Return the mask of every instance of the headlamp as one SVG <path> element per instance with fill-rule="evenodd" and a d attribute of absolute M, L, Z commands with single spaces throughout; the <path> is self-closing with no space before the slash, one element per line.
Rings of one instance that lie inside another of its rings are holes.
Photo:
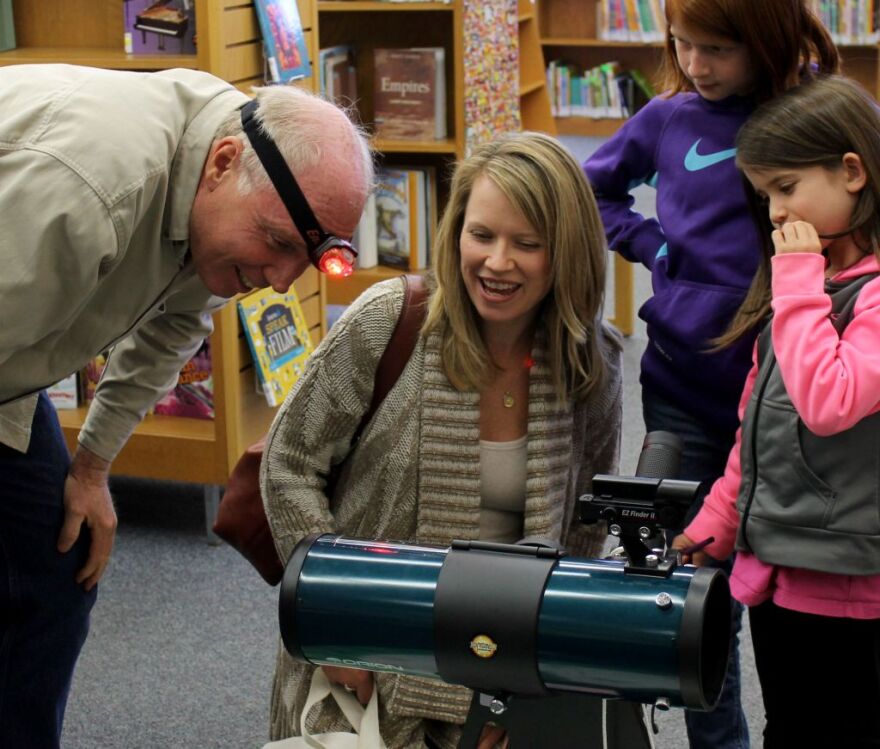
<path fill-rule="evenodd" d="M 357 251 L 350 242 L 328 233 L 320 225 L 305 196 L 273 140 L 257 122 L 255 115 L 259 105 L 255 98 L 241 108 L 242 127 L 298 231 L 305 241 L 311 263 L 320 271 L 333 277 L 346 277 L 352 274 Z"/>

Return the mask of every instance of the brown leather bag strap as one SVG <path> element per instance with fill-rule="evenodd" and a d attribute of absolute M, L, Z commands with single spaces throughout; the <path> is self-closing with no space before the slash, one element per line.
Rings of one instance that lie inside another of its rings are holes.
<path fill-rule="evenodd" d="M 426 313 L 427 289 L 423 276 L 407 274 L 402 276 L 405 287 L 403 304 L 395 328 L 377 367 L 371 404 L 358 426 L 352 439 L 352 444 L 356 443 L 360 435 L 397 381 L 410 358 L 415 346 Z"/>

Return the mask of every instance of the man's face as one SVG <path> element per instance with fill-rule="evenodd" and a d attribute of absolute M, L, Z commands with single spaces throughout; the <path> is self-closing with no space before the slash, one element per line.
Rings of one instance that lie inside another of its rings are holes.
<path fill-rule="evenodd" d="M 225 138 L 215 142 L 209 155 L 192 210 L 190 225 L 191 254 L 198 274 L 208 289 L 217 296 L 226 297 L 269 286 L 283 294 L 310 264 L 306 245 L 273 187 L 261 188 L 242 196 L 237 186 L 241 142 L 236 138 Z M 359 217 L 359 211 L 351 208 L 350 201 L 322 199 L 320 170 L 313 170 L 312 179 L 301 180 L 301 186 L 318 218 L 327 230 L 343 237 L 351 236 Z"/>

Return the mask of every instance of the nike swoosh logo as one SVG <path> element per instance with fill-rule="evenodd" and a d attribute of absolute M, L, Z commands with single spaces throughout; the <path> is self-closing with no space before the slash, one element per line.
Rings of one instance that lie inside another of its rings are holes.
<path fill-rule="evenodd" d="M 733 148 L 709 154 L 702 154 L 698 153 L 697 148 L 702 139 L 698 139 L 691 147 L 685 157 L 684 164 L 686 170 L 693 172 L 702 170 L 734 157 L 736 153 L 736 148 Z"/>

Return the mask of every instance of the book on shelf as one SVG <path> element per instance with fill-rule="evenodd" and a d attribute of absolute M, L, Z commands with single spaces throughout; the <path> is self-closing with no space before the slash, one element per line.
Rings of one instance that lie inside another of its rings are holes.
<path fill-rule="evenodd" d="M 378 138 L 409 140 L 430 140 L 446 138 L 446 120 L 445 48 L 440 47 L 422 48 L 378 48 L 374 50 L 374 114 L 375 134 Z"/>
<path fill-rule="evenodd" d="M 81 373 L 82 383 L 82 395 L 85 403 L 89 403 L 94 399 L 95 391 L 100 381 L 110 352 L 103 352 L 90 360 L 83 369 Z"/>
<path fill-rule="evenodd" d="M 47 394 L 54 407 L 58 410 L 69 410 L 76 409 L 81 403 L 80 382 L 77 373 L 74 373 L 54 384 L 46 389 Z"/>
<path fill-rule="evenodd" d="M 368 195 L 361 218 L 356 228 L 352 243 L 358 252 L 356 263 L 357 269 L 367 269 L 378 265 L 377 240 L 376 195 L 374 190 Z"/>
<path fill-rule="evenodd" d="M 12 49 L 16 48 L 16 41 L 13 15 L 12 0 L 0 0 L 0 51 Z"/>
<path fill-rule="evenodd" d="M 124 51 L 129 54 L 196 54 L 196 21 L 194 0 L 123 0 L 124 32 Z"/>
<path fill-rule="evenodd" d="M 878 33 L 878 8 L 874 0 L 810 0 L 811 8 L 828 30 L 836 44 L 869 45 L 880 43 L 880 33 Z"/>
<path fill-rule="evenodd" d="M 632 116 L 650 101 L 656 94 L 656 90 L 640 71 L 633 69 L 622 71 L 616 78 L 626 116 Z"/>
<path fill-rule="evenodd" d="M 377 173 L 376 214 L 377 253 L 379 264 L 407 271 L 417 270 L 427 266 L 436 213 L 436 173 L 432 167 L 413 167 L 409 168 L 380 168 Z"/>
<path fill-rule="evenodd" d="M 258 290 L 239 300 L 238 307 L 243 329 L 251 351 L 259 383 L 268 404 L 273 407 L 281 404 L 302 373 L 306 360 L 313 349 L 307 325 L 295 291 L 292 286 L 287 293 L 281 294 L 270 288 Z"/>
<path fill-rule="evenodd" d="M 255 0 L 255 6 L 263 39 L 265 56 L 268 69 L 268 81 L 275 83 L 285 83 L 311 75 L 311 65 L 304 39 L 303 30 L 296 0 Z"/>
<path fill-rule="evenodd" d="M 666 21 L 663 9 L 663 0 L 601 0 L 596 4 L 598 37 L 608 41 L 653 42 L 665 40 Z"/>
<path fill-rule="evenodd" d="M 205 419 L 213 419 L 215 414 L 210 339 L 205 339 L 197 351 L 180 371 L 177 384 L 155 404 L 153 410 L 155 414 Z"/>
<path fill-rule="evenodd" d="M 644 90 L 642 86 L 649 86 L 642 75 L 632 78 L 632 100 L 627 102 L 624 95 L 631 92 L 626 81 L 621 85 L 621 66 L 616 62 L 609 62 L 584 70 L 573 64 L 559 60 L 552 60 L 547 67 L 548 90 L 551 102 L 551 111 L 554 117 L 584 117 L 596 119 L 604 118 L 619 119 L 627 117 L 634 111 L 637 89 L 640 97 Z"/>
<path fill-rule="evenodd" d="M 345 108 L 352 107 L 357 100 L 357 73 L 353 47 L 349 45 L 338 45 L 319 50 L 319 82 L 320 92 L 329 100 Z"/>

